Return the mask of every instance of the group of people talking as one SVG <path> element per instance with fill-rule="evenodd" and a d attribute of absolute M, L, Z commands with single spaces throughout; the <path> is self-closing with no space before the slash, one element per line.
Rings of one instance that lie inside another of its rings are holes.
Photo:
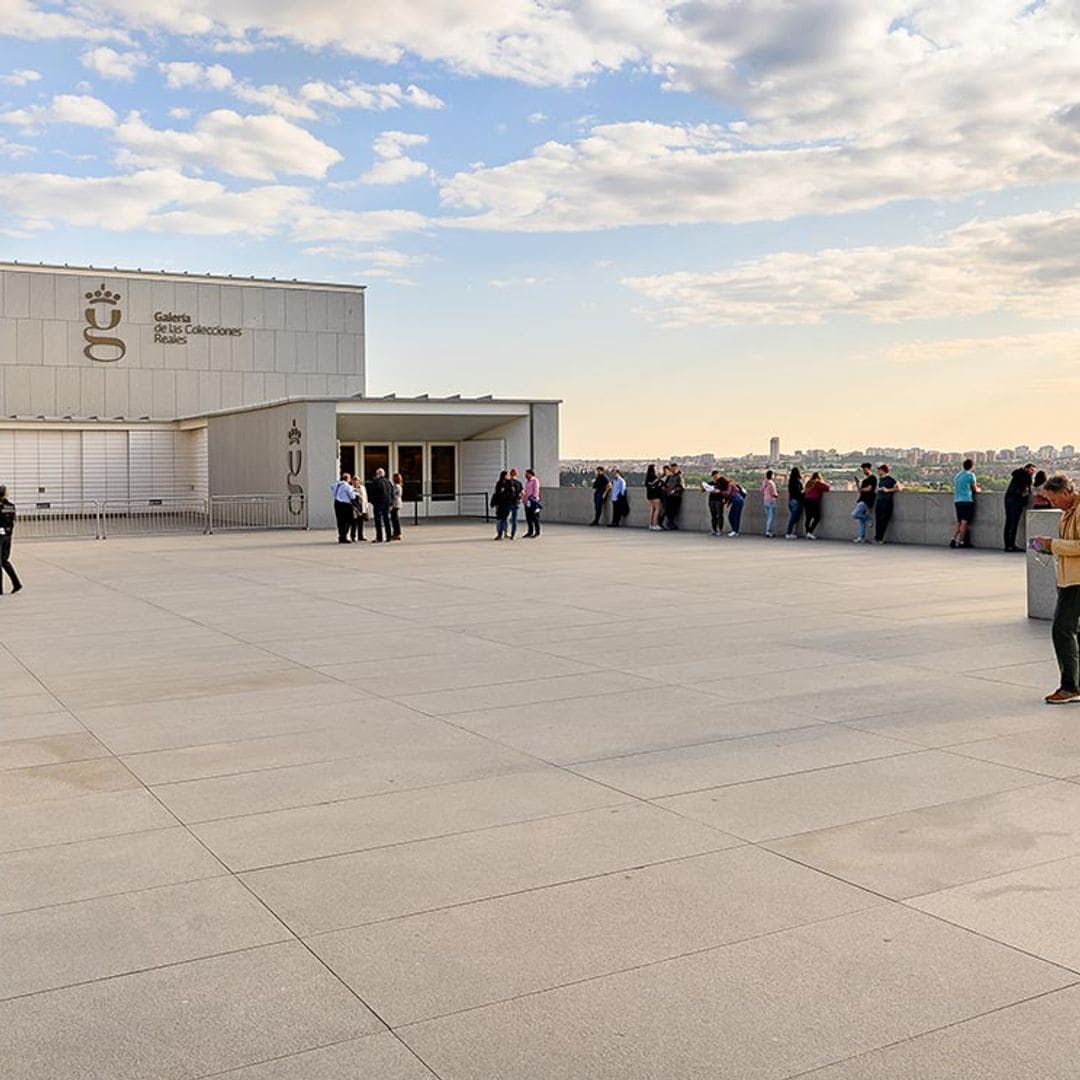
<path fill-rule="evenodd" d="M 402 540 L 400 513 L 403 508 L 403 482 L 401 474 L 395 473 L 389 479 L 384 469 L 378 467 L 373 478 L 365 483 L 360 477 L 342 471 L 338 481 L 330 486 L 334 507 L 339 543 L 365 542 L 364 522 L 373 518 L 376 532 L 374 543 Z"/>

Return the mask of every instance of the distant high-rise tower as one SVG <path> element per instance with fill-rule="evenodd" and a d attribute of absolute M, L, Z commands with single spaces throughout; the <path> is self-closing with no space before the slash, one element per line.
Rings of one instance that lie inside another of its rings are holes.
<path fill-rule="evenodd" d="M 771 463 L 777 463 L 780 459 L 780 438 L 777 436 L 773 436 L 770 440 L 769 458 Z"/>

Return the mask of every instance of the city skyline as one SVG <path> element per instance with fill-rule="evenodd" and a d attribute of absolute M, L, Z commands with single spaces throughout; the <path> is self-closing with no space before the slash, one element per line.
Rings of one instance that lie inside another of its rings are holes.
<path fill-rule="evenodd" d="M 528 0 L 452 5 L 413 0 L 363 9 L 335 0 L 294 8 L 229 0 L 103 0 L 90 10 L 69 0 L 6 0 L 0 44 L 0 258 L 60 264 L 147 267 L 367 284 L 369 391 L 561 398 L 563 454 L 624 456 L 679 444 L 727 453 L 783 432 L 786 445 L 1019 444 L 1038 430 L 1040 444 L 1074 441 L 1080 350 L 1080 12 L 1064 0 L 913 7 L 891 0 L 810 0 L 797 6 L 766 0 Z"/>

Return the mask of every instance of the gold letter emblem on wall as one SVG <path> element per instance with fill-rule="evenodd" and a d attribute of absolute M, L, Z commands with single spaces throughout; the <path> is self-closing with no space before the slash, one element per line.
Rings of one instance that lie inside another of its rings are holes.
<path fill-rule="evenodd" d="M 91 361 L 106 363 L 117 362 L 126 355 L 126 346 L 121 338 L 113 336 L 104 336 L 96 331 L 113 331 L 119 324 L 123 315 L 117 306 L 121 298 L 119 294 L 111 293 L 103 283 L 100 289 L 84 294 L 89 303 L 85 311 L 86 326 L 82 333 L 87 343 L 82 352 Z M 99 322 L 99 312 L 108 311 L 109 321 L 105 326 Z"/>

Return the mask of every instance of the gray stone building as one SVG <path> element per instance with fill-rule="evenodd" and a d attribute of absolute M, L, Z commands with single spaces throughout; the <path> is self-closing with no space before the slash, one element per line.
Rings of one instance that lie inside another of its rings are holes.
<path fill-rule="evenodd" d="M 489 488 L 498 468 L 533 466 L 546 484 L 558 484 L 558 402 L 493 399 L 366 397 L 365 287 L 350 285 L 0 263 L 0 478 L 23 506 L 75 507 L 92 501 L 131 502 L 240 494 L 310 495 L 311 524 L 330 523 L 325 487 L 340 467 L 367 477 L 378 467 L 403 473 L 407 495 L 423 514 L 458 514 L 463 497 Z"/>

